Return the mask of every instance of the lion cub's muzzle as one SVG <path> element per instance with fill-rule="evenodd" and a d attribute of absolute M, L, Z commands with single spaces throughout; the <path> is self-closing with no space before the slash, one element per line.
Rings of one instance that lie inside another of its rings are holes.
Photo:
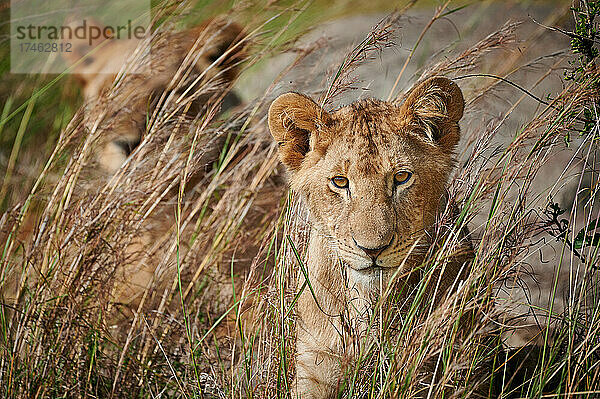
<path fill-rule="evenodd" d="M 371 258 L 372 262 L 375 267 L 377 265 L 376 261 L 379 255 L 393 243 L 394 237 L 392 236 L 388 243 L 383 245 L 376 248 L 370 248 L 363 246 L 362 246 L 358 243 L 354 237 L 352 237 L 352 239 L 357 248 L 358 248 L 364 252 L 367 256 Z"/>
<path fill-rule="evenodd" d="M 364 272 L 382 269 L 389 267 L 384 260 L 388 255 L 389 250 L 393 248 L 396 238 L 395 233 L 390 236 L 384 237 L 383 240 L 375 240 L 367 245 L 353 235 L 351 235 L 351 242 L 347 243 L 347 250 L 349 253 L 345 256 L 341 255 L 346 259 L 346 265 L 351 268 L 357 271 Z"/>

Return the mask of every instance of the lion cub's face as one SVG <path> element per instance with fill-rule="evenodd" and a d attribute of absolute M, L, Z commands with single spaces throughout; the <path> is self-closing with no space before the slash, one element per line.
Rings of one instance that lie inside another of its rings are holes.
<path fill-rule="evenodd" d="M 241 26 L 222 19 L 212 19 L 199 26 L 183 32 L 164 31 L 156 34 L 151 43 L 142 43 L 132 40 L 120 40 L 109 38 L 88 43 L 88 39 L 72 40 L 73 52 L 63 54 L 81 84 L 86 103 L 85 124 L 88 130 L 99 132 L 97 158 L 102 170 L 111 174 L 117 171 L 140 142 L 147 129 L 147 124 L 159 108 L 162 114 L 171 116 L 172 121 L 180 120 L 179 116 L 186 116 L 188 121 L 205 111 L 205 105 L 212 96 L 218 97 L 237 76 L 239 63 L 243 59 L 246 40 Z M 223 98 L 222 105 L 223 109 L 239 104 L 239 99 L 233 92 Z M 119 77 L 113 72 L 120 70 L 128 72 Z M 139 53 L 135 61 L 128 59 L 135 53 Z M 104 27 L 94 23 L 100 30 Z"/>
<path fill-rule="evenodd" d="M 308 97 L 295 93 L 284 94 L 274 101 L 269 112 L 269 124 L 272 135 L 278 143 L 280 159 L 290 171 L 292 188 L 303 195 L 309 207 L 314 227 L 325 237 L 331 250 L 346 266 L 365 274 L 371 274 L 383 268 L 395 268 L 402 265 L 407 256 L 422 253 L 427 246 L 427 229 L 433 222 L 452 164 L 452 151 L 459 138 L 458 122 L 463 113 L 464 103 L 462 93 L 456 84 L 445 78 L 436 77 L 426 81 L 413 89 L 404 103 L 400 105 L 376 100 L 362 100 L 329 114 Z"/>

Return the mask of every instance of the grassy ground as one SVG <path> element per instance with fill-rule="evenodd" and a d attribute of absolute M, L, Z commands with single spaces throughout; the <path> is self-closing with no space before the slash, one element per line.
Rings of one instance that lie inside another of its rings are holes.
<path fill-rule="evenodd" d="M 287 196 L 273 146 L 266 131 L 264 115 L 273 95 L 271 90 L 241 109 L 205 125 L 195 120 L 181 137 L 159 116 L 137 154 L 116 178 L 108 182 L 93 176 L 93 138 L 66 127 L 81 103 L 77 87 L 69 76 L 53 83 L 53 76 L 20 76 L 8 74 L 6 41 L 0 47 L 2 75 L 0 99 L 4 108 L 0 131 L 0 163 L 3 171 L 1 228 L 3 289 L 12 275 L 22 276 L 20 301 L 4 301 L 0 318 L 0 394 L 6 397 L 288 397 L 294 369 L 294 336 L 295 276 L 300 272 L 307 231 L 304 208 L 293 195 Z M 380 302 L 374 325 L 381 329 L 377 340 L 348 364 L 342 397 L 473 397 L 470 389 L 482 376 L 477 366 L 493 362 L 495 384 L 509 381 L 514 371 L 509 352 L 488 338 L 491 330 L 509 328 L 495 304 L 499 294 L 492 288 L 521 279 L 522 267 L 542 229 L 567 256 L 557 258 L 557 268 L 571 269 L 578 295 L 562 315 L 551 311 L 536 340 L 543 349 L 524 385 L 504 389 L 504 397 L 540 397 L 541 393 L 592 398 L 600 394 L 598 287 L 597 283 L 598 245 L 596 235 L 598 174 L 595 153 L 598 125 L 593 122 L 597 95 L 597 70 L 580 66 L 577 56 L 549 55 L 547 64 L 574 69 L 573 79 L 564 81 L 564 90 L 543 95 L 537 107 L 516 130 L 505 120 L 528 95 L 504 82 L 479 78 L 466 100 L 484 110 L 482 118 L 469 132 L 468 158 L 461 162 L 448 191 L 461 212 L 442 221 L 460 230 L 466 222 L 484 214 L 471 277 L 438 308 L 430 307 L 422 293 L 432 289 L 431 277 L 457 242 L 444 243 L 442 250 L 429 253 L 423 265 L 422 278 L 400 313 Z M 291 50 L 294 56 L 304 55 L 288 41 L 315 24 L 340 16 L 387 10 L 389 2 L 318 1 L 308 4 L 271 2 L 233 10 L 232 17 L 264 32 L 248 56 L 252 77 L 275 55 Z M 531 184 L 543 165 L 562 151 L 567 132 L 577 139 L 570 144 L 578 148 L 576 159 L 588 161 L 577 190 L 587 192 L 568 213 L 549 207 L 545 223 L 530 216 L 540 210 Z M 514 28 L 507 27 L 463 52 L 445 52 L 424 63 L 424 73 L 440 73 L 454 77 L 483 71 L 492 74 L 502 70 L 506 47 L 513 46 Z M 340 93 L 352 87 L 352 67 L 376 58 L 387 42 L 386 35 L 372 35 L 374 41 L 352 53 L 359 62 L 331 66 L 331 79 L 314 94 Z M 120 265 L 130 262 L 149 263 L 161 278 L 139 291 L 135 302 L 114 304 L 111 295 L 130 275 Z M 229 143 L 207 173 L 196 142 L 223 133 Z M 225 10 L 229 4 L 200 0 L 182 20 L 182 26 Z M 454 327 L 481 310 L 487 317 L 466 337 Z M 510 142 L 497 149 L 492 139 L 501 128 L 512 129 Z M 301 63 L 309 58 L 296 58 L 307 81 L 319 79 L 321 72 Z M 434 363 L 437 383 L 429 385 L 419 370 Z M 501 112 L 486 115 L 486 103 L 501 96 Z M 543 81 L 546 70 L 536 65 L 522 67 Z M 132 251 L 141 236 L 152 248 Z M 482 54 L 492 54 L 499 62 L 482 62 Z M 167 160 L 156 149 L 170 144 Z M 433 14 L 432 1 L 418 5 Z M 277 78 L 273 85 L 285 83 L 285 75 Z M 452 2 L 447 11 L 464 4 Z M 35 195 L 27 197 L 36 182 Z M 281 12 L 274 21 L 261 25 Z"/>

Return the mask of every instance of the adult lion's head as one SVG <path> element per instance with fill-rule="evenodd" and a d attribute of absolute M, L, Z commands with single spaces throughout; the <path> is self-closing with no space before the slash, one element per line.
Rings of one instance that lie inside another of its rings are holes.
<path fill-rule="evenodd" d="M 463 115 L 464 103 L 462 92 L 454 82 L 442 77 L 434 77 L 413 88 L 403 103 L 399 104 L 370 99 L 359 101 L 333 112 L 327 112 L 307 96 L 296 93 L 283 94 L 273 102 L 269 111 L 269 125 L 272 135 L 279 145 L 279 157 L 290 173 L 291 188 L 303 195 L 310 210 L 312 226 L 327 238 L 328 245 L 336 256 L 350 268 L 362 274 L 400 266 L 410 253 L 416 252 L 426 242 L 427 228 L 433 223 L 453 162 L 452 152 L 459 139 L 459 121 Z"/>

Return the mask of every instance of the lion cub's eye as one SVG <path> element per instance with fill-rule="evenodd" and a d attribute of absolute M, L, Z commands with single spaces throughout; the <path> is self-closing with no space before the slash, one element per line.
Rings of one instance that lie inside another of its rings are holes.
<path fill-rule="evenodd" d="M 412 176 L 412 173 L 408 171 L 398 171 L 394 176 L 394 184 L 397 185 L 402 185 L 408 183 Z"/>
<path fill-rule="evenodd" d="M 348 188 L 349 182 L 349 181 L 346 177 L 342 176 L 334 176 L 331 180 L 332 184 L 336 187 L 341 189 Z"/>

